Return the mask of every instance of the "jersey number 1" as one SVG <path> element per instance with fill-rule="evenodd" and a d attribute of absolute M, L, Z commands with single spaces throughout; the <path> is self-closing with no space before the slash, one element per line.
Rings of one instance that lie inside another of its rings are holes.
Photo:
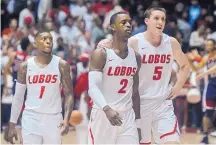
<path fill-rule="evenodd" d="M 122 86 L 122 88 L 117 92 L 120 93 L 126 93 L 125 87 L 126 89 L 128 82 L 128 80 L 126 79 L 122 79 L 120 82 L 120 83 Z"/>
<path fill-rule="evenodd" d="M 45 86 L 41 86 L 39 99 L 41 99 L 43 96 L 45 90 Z"/>
<path fill-rule="evenodd" d="M 163 66 L 156 66 L 154 71 L 153 80 L 160 80 L 161 79 L 162 71 Z"/>

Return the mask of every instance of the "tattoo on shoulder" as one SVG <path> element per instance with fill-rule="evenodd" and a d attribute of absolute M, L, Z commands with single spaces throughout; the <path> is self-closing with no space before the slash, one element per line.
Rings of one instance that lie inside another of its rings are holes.
<path fill-rule="evenodd" d="M 18 72 L 17 81 L 22 84 L 26 84 L 26 80 L 27 66 L 27 62 L 26 61 L 22 63 L 21 64 L 18 70 Z"/>

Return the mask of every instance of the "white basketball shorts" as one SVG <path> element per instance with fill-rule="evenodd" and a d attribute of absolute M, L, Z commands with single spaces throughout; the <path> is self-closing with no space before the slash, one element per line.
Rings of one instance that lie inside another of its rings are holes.
<path fill-rule="evenodd" d="M 61 113 L 53 114 L 45 114 L 34 112 L 35 111 L 24 110 L 22 117 L 22 138 L 23 144 L 61 144 L 61 129 L 59 128 L 60 122 L 61 122 L 63 118 Z"/>
<path fill-rule="evenodd" d="M 171 100 L 167 100 L 162 102 L 161 103 L 156 105 L 157 107 L 145 105 L 141 105 L 141 117 L 142 125 L 141 132 L 142 138 L 140 142 L 140 144 L 151 144 L 152 138 L 156 144 L 162 144 L 171 141 L 179 142 L 180 134 L 178 126 L 178 122 L 176 117 L 174 113 L 174 108 Z M 151 107 L 154 108 L 149 114 L 149 111 Z M 151 135 L 153 135 L 153 139 L 152 137 Z M 146 111 L 147 109 L 148 111 L 148 112 Z"/>
<path fill-rule="evenodd" d="M 107 119 L 106 115 L 103 111 L 103 110 L 93 108 L 91 114 L 91 116 L 88 128 L 88 144 L 139 144 L 138 134 L 135 121 L 135 114 L 133 109 L 132 108 L 123 112 L 119 112 L 120 116 L 122 119 L 123 124 L 120 126 L 112 126 L 108 119 Z"/>

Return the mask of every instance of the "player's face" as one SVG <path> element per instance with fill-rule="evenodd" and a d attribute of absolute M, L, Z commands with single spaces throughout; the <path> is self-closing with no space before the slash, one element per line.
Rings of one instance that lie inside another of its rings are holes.
<path fill-rule="evenodd" d="M 53 41 L 51 34 L 47 32 L 43 32 L 42 34 L 41 32 L 36 40 L 37 47 L 39 50 L 40 51 L 41 51 L 46 54 L 49 55 L 52 53 Z"/>
<path fill-rule="evenodd" d="M 152 11 L 151 12 L 150 17 L 145 19 L 145 22 L 147 26 L 147 29 L 154 33 L 155 34 L 161 35 L 164 29 L 166 18 L 166 16 L 164 12 L 159 10 L 154 10 Z"/>
<path fill-rule="evenodd" d="M 213 51 L 215 46 L 214 47 L 214 42 L 213 42 L 209 40 L 210 41 L 206 41 L 205 45 L 206 51 L 211 52 Z"/>
<path fill-rule="evenodd" d="M 120 35 L 121 36 L 128 38 L 131 36 L 132 28 L 131 23 L 131 19 L 129 15 L 125 14 L 119 14 L 116 19 L 115 25 L 115 29 L 116 33 Z"/>

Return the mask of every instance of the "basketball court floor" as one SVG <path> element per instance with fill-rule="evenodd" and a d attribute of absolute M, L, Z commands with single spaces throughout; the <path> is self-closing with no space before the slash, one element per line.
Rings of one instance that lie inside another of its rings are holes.
<path fill-rule="evenodd" d="M 181 144 L 199 144 L 202 138 L 202 135 L 197 133 L 182 133 L 181 136 Z M 69 133 L 65 136 L 62 139 L 62 143 L 65 144 L 77 144 L 76 132 L 75 129 L 71 129 Z M 211 137 L 209 137 L 210 143 L 211 144 L 216 144 L 216 137 L 209 136 Z M 10 144 L 6 142 L 5 142 L 3 138 L 3 133 L 1 136 L 1 144 Z M 18 133 L 20 134 L 20 129 L 18 129 Z M 17 141 L 16 143 L 18 143 Z"/>

